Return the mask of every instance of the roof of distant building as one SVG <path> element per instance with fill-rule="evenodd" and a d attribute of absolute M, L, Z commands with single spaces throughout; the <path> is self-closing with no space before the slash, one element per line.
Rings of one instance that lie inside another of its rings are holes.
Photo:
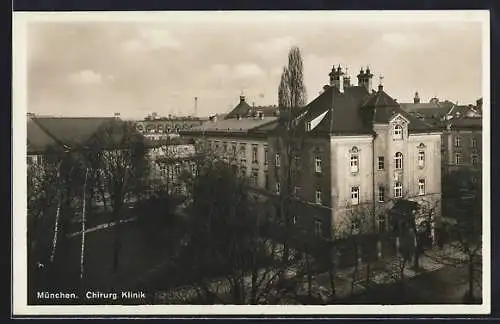
<path fill-rule="evenodd" d="M 28 152 L 42 152 L 55 147 L 74 147 L 86 144 L 98 131 L 103 126 L 116 121 L 123 122 L 120 118 L 112 117 L 30 117 L 27 122 L 27 140 Z M 119 141 L 118 137 L 112 137 Z"/>
<path fill-rule="evenodd" d="M 470 117 L 465 116 L 458 118 L 454 118 L 449 121 L 449 125 L 453 128 L 473 128 L 475 129 L 482 128 L 482 118 L 480 117 Z"/>
<path fill-rule="evenodd" d="M 277 106 L 252 106 L 247 103 L 245 97 L 241 95 L 240 101 L 231 111 L 224 116 L 225 119 L 230 119 L 240 117 L 253 117 L 257 116 L 259 112 L 268 117 L 276 116 L 276 112 L 279 110 Z"/>
<path fill-rule="evenodd" d="M 225 132 L 232 133 L 238 133 L 257 132 L 261 130 L 261 128 L 276 121 L 278 117 L 264 117 L 260 118 L 252 118 L 230 119 L 217 119 L 213 121 L 208 121 L 199 126 L 196 126 L 186 130 L 182 131 L 183 134 L 213 132 L 217 132 L 221 133 Z"/>

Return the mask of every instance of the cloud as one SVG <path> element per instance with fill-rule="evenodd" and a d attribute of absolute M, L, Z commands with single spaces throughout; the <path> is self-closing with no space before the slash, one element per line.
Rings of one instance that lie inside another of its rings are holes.
<path fill-rule="evenodd" d="M 140 28 L 136 38 L 129 39 L 123 42 L 123 47 L 128 51 L 144 51 L 162 49 L 175 49 L 177 50 L 182 48 L 182 45 L 180 41 L 174 37 L 172 35 L 170 31 L 166 29 L 156 28 Z"/>
<path fill-rule="evenodd" d="M 112 80 L 114 76 L 106 75 L 106 76 L 98 73 L 92 70 L 86 69 L 69 75 L 69 79 L 72 83 L 81 84 L 99 84 L 106 80 Z"/>
<path fill-rule="evenodd" d="M 236 78 L 254 78 L 264 76 L 265 72 L 259 65 L 252 63 L 243 63 L 234 67 L 234 74 Z"/>
<path fill-rule="evenodd" d="M 214 64 L 210 69 L 211 74 L 215 77 L 225 77 L 229 74 L 230 70 L 230 69 L 227 65 L 223 64 Z"/>
<path fill-rule="evenodd" d="M 394 47 L 404 49 L 409 49 L 416 46 L 421 46 L 428 43 L 425 39 L 419 36 L 414 34 L 404 33 L 397 33 L 391 32 L 389 33 L 384 33 L 382 36 L 382 41 Z"/>
<path fill-rule="evenodd" d="M 285 37 L 279 37 L 270 39 L 265 41 L 259 42 L 253 47 L 253 50 L 256 54 L 265 58 L 280 56 L 287 53 L 289 49 L 293 46 L 296 41 L 294 37 L 287 36 Z"/>

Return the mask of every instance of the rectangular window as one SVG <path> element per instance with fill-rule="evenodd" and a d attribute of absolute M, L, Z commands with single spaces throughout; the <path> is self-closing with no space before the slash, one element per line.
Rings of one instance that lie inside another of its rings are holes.
<path fill-rule="evenodd" d="M 280 193 L 280 183 L 278 182 L 276 182 L 276 194 L 279 195 Z"/>
<path fill-rule="evenodd" d="M 233 155 L 233 159 L 234 157 L 234 155 L 236 154 L 237 146 L 237 145 L 234 141 L 231 145 L 232 152 L 231 152 Z"/>
<path fill-rule="evenodd" d="M 27 156 L 27 165 L 29 165 L 29 166 L 33 164 L 33 159 L 34 161 L 33 157 L 29 156 Z"/>
<path fill-rule="evenodd" d="M 355 186 L 356 187 L 351 187 L 351 204 L 354 205 L 358 205 L 359 203 L 359 187 Z"/>
<path fill-rule="evenodd" d="M 247 175 L 247 170 L 246 166 L 241 166 L 240 169 L 240 173 L 242 177 L 246 177 Z"/>
<path fill-rule="evenodd" d="M 384 202 L 385 200 L 385 187 L 381 186 L 379 186 L 378 191 L 378 202 Z"/>
<path fill-rule="evenodd" d="M 461 145 L 461 138 L 460 136 L 456 136 L 455 139 L 455 145 L 456 147 L 460 147 Z"/>
<path fill-rule="evenodd" d="M 321 236 L 322 234 L 322 221 L 320 220 L 315 220 L 315 235 L 317 236 Z"/>
<path fill-rule="evenodd" d="M 268 163 L 268 146 L 265 146 L 264 149 L 264 164 L 267 165 Z"/>
<path fill-rule="evenodd" d="M 219 149 L 219 141 L 215 141 L 214 143 L 214 147 L 215 151 L 218 151 Z"/>
<path fill-rule="evenodd" d="M 240 147 L 240 156 L 242 161 L 246 161 L 246 146 L 245 144 L 241 144 Z"/>
<path fill-rule="evenodd" d="M 422 168 L 423 166 L 424 168 L 425 162 L 425 152 L 423 151 L 419 151 L 418 154 L 418 166 Z"/>
<path fill-rule="evenodd" d="M 321 189 L 318 188 L 316 191 L 315 200 L 316 204 L 320 204 L 322 203 L 321 194 Z"/>
<path fill-rule="evenodd" d="M 300 188 L 299 186 L 295 186 L 294 189 L 294 195 L 297 199 L 299 197 L 300 193 Z"/>
<path fill-rule="evenodd" d="M 350 165 L 351 173 L 357 173 L 359 170 L 359 158 L 358 154 L 351 154 L 350 159 Z"/>
<path fill-rule="evenodd" d="M 229 152 L 228 151 L 228 146 L 227 142 L 223 142 L 223 153 Z"/>
<path fill-rule="evenodd" d="M 385 165 L 384 164 L 384 158 L 383 156 L 379 156 L 378 159 L 378 170 L 384 170 Z"/>
<path fill-rule="evenodd" d="M 471 157 L 471 164 L 475 166 L 476 165 L 478 164 L 478 155 L 476 154 L 472 154 Z"/>
<path fill-rule="evenodd" d="M 394 188 L 394 197 L 397 198 L 402 198 L 403 194 L 403 190 L 402 183 L 400 182 L 396 182 Z"/>
<path fill-rule="evenodd" d="M 471 139 L 471 147 L 473 148 L 477 148 L 477 139 L 473 137 Z"/>
<path fill-rule="evenodd" d="M 275 153 L 275 165 L 276 167 L 280 167 L 280 153 Z"/>
<path fill-rule="evenodd" d="M 252 145 L 252 163 L 258 163 L 258 146 L 256 145 Z"/>
<path fill-rule="evenodd" d="M 456 165 L 459 165 L 463 163 L 463 161 L 462 154 L 460 153 L 458 153 L 455 155 Z"/>
<path fill-rule="evenodd" d="M 251 178 L 251 182 L 253 185 L 257 185 L 258 183 L 258 169 L 252 169 Z"/>
<path fill-rule="evenodd" d="M 267 189 L 269 188 L 269 177 L 268 172 L 266 169 L 264 172 L 264 188 Z"/>
<path fill-rule="evenodd" d="M 181 172 L 181 168 L 180 164 L 176 164 L 175 167 L 175 175 L 178 176 Z"/>
<path fill-rule="evenodd" d="M 193 176 L 196 176 L 197 174 L 197 168 L 196 164 L 192 164 L 191 167 L 191 172 Z"/>
<path fill-rule="evenodd" d="M 423 179 L 419 179 L 418 186 L 418 194 L 421 195 L 425 195 L 425 180 Z"/>
<path fill-rule="evenodd" d="M 317 173 L 321 173 L 322 169 L 322 164 L 321 157 L 317 156 L 315 159 L 315 172 Z"/>

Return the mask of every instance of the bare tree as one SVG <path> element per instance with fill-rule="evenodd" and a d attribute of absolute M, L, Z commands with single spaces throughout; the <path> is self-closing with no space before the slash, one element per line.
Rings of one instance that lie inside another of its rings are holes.
<path fill-rule="evenodd" d="M 276 131 L 277 138 L 276 149 L 276 159 L 279 159 L 279 166 L 275 160 L 276 172 L 276 177 L 280 183 L 279 202 L 279 207 L 281 219 L 284 223 L 284 260 L 286 263 L 289 253 L 289 242 L 291 217 L 290 213 L 291 199 L 293 194 L 294 180 L 294 175 L 292 163 L 295 156 L 300 150 L 303 139 L 302 137 L 297 136 L 297 129 L 295 125 L 299 112 L 306 104 L 307 99 L 306 90 L 303 80 L 303 64 L 300 49 L 297 47 L 292 47 L 289 52 L 288 57 L 288 65 L 283 68 L 280 84 L 278 89 L 279 119 Z"/>
<path fill-rule="evenodd" d="M 468 291 L 465 297 L 466 301 L 472 301 L 475 299 L 474 292 L 474 285 L 477 273 L 476 268 L 481 261 L 482 235 L 482 189 L 481 172 L 470 172 L 467 170 L 460 170 L 446 174 L 443 184 L 443 192 L 444 210 L 449 216 L 444 224 L 444 230 L 454 242 L 459 249 L 465 254 L 466 258 L 465 262 L 468 268 Z"/>
<path fill-rule="evenodd" d="M 114 249 L 112 261 L 114 271 L 118 270 L 119 262 L 119 254 L 121 249 L 120 232 L 119 222 L 121 221 L 124 203 L 136 186 L 141 186 L 148 169 L 148 162 L 146 158 L 147 149 L 145 145 L 143 136 L 138 133 L 132 123 L 119 120 L 115 120 L 101 127 L 89 143 L 88 160 L 92 161 L 94 169 L 97 169 L 103 182 L 104 192 L 109 193 L 113 217 L 116 223 Z"/>
<path fill-rule="evenodd" d="M 190 235 L 189 242 L 185 248 L 179 261 L 184 269 L 191 269 L 191 276 L 195 284 L 172 296 L 187 295 L 205 303 L 240 304 L 259 304 L 276 303 L 286 295 L 290 295 L 298 283 L 297 277 L 300 271 L 300 255 L 293 255 L 285 268 L 281 263 L 282 251 L 280 244 L 262 235 L 261 230 L 266 224 L 262 217 L 263 207 L 259 195 L 253 192 L 246 176 L 236 173 L 230 161 L 231 151 L 228 156 L 216 159 L 210 156 L 198 161 L 199 175 L 192 178 L 189 187 L 192 192 L 192 204 L 188 210 L 189 220 L 186 229 Z"/>

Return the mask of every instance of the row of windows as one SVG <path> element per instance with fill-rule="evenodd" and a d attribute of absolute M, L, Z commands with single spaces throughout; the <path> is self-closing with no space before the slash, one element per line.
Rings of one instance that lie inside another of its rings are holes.
<path fill-rule="evenodd" d="M 458 136 L 456 136 L 455 139 L 455 147 L 461 147 L 462 145 L 462 137 Z M 473 137 L 472 137 L 470 142 L 470 146 L 473 148 L 477 148 L 477 139 Z"/>
<path fill-rule="evenodd" d="M 246 162 L 246 148 L 247 144 L 243 143 L 239 144 L 239 152 L 237 152 L 238 144 L 235 142 L 230 143 L 226 142 L 222 142 L 222 152 L 227 153 L 232 152 L 230 153 L 234 154 L 238 153 L 241 160 Z M 252 163 L 259 163 L 258 144 L 251 144 Z M 264 164 L 268 164 L 268 149 L 267 144 L 264 148 Z M 213 141 L 213 147 L 216 152 L 220 149 L 220 141 Z M 212 147 L 212 141 L 207 141 L 208 147 Z M 231 150 L 228 149 L 231 148 Z"/>
<path fill-rule="evenodd" d="M 462 164 L 463 164 L 463 154 L 461 153 L 456 153 L 455 156 L 455 164 L 459 165 Z M 479 158 L 478 154 L 471 154 L 470 158 L 472 166 L 473 165 L 478 165 L 479 163 Z"/>
<path fill-rule="evenodd" d="M 352 186 L 351 189 L 351 200 L 350 198 L 351 205 L 358 205 L 360 201 L 360 190 L 359 186 Z M 398 181 L 394 185 L 393 192 L 394 198 L 403 198 L 403 187 L 402 183 Z M 385 186 L 379 186 L 378 191 L 378 202 L 385 202 L 386 197 Z M 425 179 L 419 179 L 418 184 L 418 195 L 425 195 Z M 315 194 L 315 204 L 322 204 L 322 192 L 320 188 L 317 188 Z M 280 184 L 278 181 L 276 184 L 276 194 L 280 195 Z M 298 196 L 300 191 L 300 187 L 294 187 L 294 193 L 296 197 Z"/>

